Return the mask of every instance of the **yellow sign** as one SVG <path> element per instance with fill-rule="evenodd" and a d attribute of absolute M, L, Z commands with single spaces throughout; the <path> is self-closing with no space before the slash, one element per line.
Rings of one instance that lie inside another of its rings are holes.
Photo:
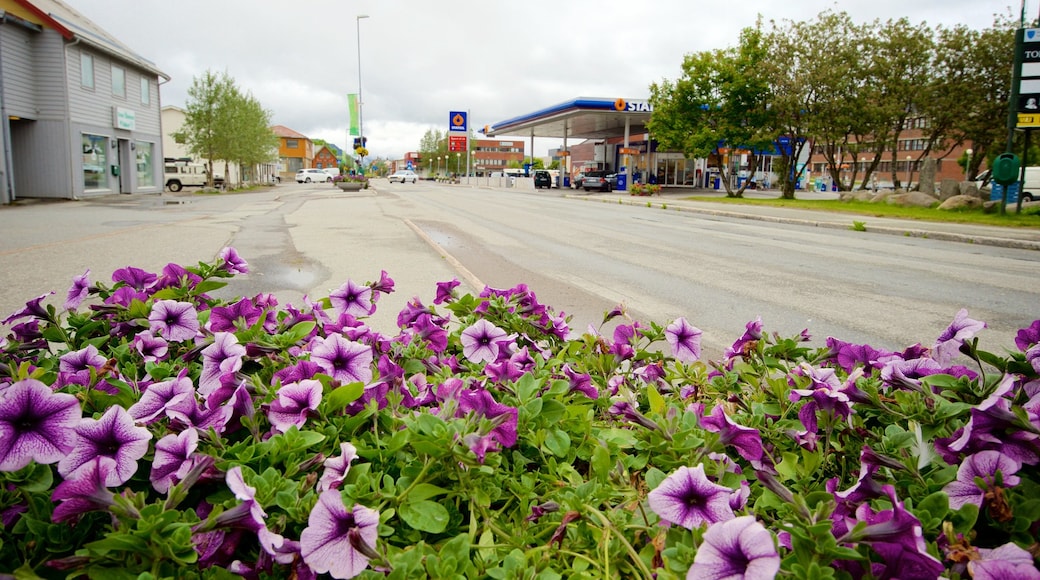
<path fill-rule="evenodd" d="M 1032 114 L 1018 113 L 1016 127 L 1040 127 L 1040 114 Z"/>
<path fill-rule="evenodd" d="M 624 148 L 624 147 L 619 149 L 619 153 L 623 155 L 639 155 L 639 149 L 635 148 Z"/>
<path fill-rule="evenodd" d="M 561 150 L 556 152 L 556 156 L 561 157 L 565 157 L 570 155 L 570 152 L 565 150 Z"/>

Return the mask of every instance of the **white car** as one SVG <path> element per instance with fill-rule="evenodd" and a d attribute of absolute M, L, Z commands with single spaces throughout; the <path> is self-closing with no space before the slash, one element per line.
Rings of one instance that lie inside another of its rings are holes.
<path fill-rule="evenodd" d="M 321 169 L 301 169 L 296 173 L 295 177 L 296 183 L 327 182 L 331 182 L 333 177 Z"/>
<path fill-rule="evenodd" d="M 410 170 L 400 170 L 388 176 L 388 179 L 390 183 L 398 182 L 403 183 L 409 182 L 416 183 L 418 179 L 417 174 Z"/>

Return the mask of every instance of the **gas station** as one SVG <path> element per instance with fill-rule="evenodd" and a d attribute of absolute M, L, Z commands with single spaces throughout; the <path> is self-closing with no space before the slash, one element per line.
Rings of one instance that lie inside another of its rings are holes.
<path fill-rule="evenodd" d="M 580 97 L 488 126 L 482 131 L 489 138 L 500 136 L 520 136 L 530 139 L 530 151 L 534 152 L 534 137 L 562 139 L 562 173 L 565 177 L 562 187 L 568 186 L 570 173 L 582 168 L 607 170 L 618 174 L 617 190 L 625 190 L 629 184 L 638 181 L 677 186 L 692 186 L 703 185 L 702 177 L 706 171 L 706 160 L 687 160 L 680 152 L 657 152 L 655 143 L 650 139 L 647 127 L 652 111 L 649 101 L 640 99 Z M 591 160 L 568 159 L 571 153 L 569 142 L 575 140 L 585 143 L 592 141 L 595 147 Z"/>

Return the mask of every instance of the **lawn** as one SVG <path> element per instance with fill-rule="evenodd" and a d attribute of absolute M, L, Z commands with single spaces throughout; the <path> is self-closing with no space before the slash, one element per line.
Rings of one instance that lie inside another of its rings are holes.
<path fill-rule="evenodd" d="M 1040 208 L 1036 207 L 1024 209 L 1022 214 L 1015 213 L 1013 207 L 1009 207 L 1009 213 L 1002 215 L 969 209 L 952 211 L 918 207 L 905 207 L 880 203 L 858 202 L 846 202 L 838 200 L 823 200 L 740 198 L 733 198 L 706 196 L 691 196 L 683 199 L 692 201 L 742 205 L 759 205 L 834 212 L 866 216 L 896 218 L 926 221 L 1011 227 L 1040 228 Z"/>

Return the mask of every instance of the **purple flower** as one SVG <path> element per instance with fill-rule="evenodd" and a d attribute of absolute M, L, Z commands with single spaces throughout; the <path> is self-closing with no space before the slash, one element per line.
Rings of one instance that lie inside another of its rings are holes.
<path fill-rule="evenodd" d="M 91 344 L 82 349 L 64 354 L 60 358 L 59 370 L 61 377 L 60 383 L 64 385 L 69 384 L 76 384 L 86 386 L 90 384 L 91 370 L 100 371 L 106 363 L 106 358 L 100 355 L 97 348 Z"/>
<path fill-rule="evenodd" d="M 324 463 L 324 470 L 318 482 L 316 487 L 319 493 L 324 491 L 337 489 L 344 479 L 349 471 L 351 464 L 357 456 L 357 450 L 350 442 L 341 442 L 341 456 L 327 459 Z"/>
<path fill-rule="evenodd" d="M 233 247 L 225 247 L 219 252 L 218 257 L 224 262 L 220 269 L 232 274 L 247 274 L 249 270 L 248 264 L 237 252 Z"/>
<path fill-rule="evenodd" d="M 360 285 L 348 279 L 343 285 L 331 293 L 329 297 L 332 307 L 337 314 L 349 314 L 356 317 L 371 315 L 375 310 L 372 298 L 372 289 L 367 286 Z"/>
<path fill-rule="evenodd" d="M 780 559 L 771 533 L 755 520 L 754 516 L 742 516 L 712 524 L 704 534 L 702 544 L 697 550 L 693 564 L 687 574 L 687 580 L 772 580 L 780 569 Z"/>
<path fill-rule="evenodd" d="M 348 511 L 338 490 L 329 490 L 322 493 L 309 515 L 308 526 L 302 531 L 300 539 L 301 555 L 304 562 L 318 574 L 329 573 L 333 578 L 346 579 L 356 577 L 368 566 L 369 558 L 362 550 L 373 551 L 378 535 L 379 512 L 357 504 Z"/>
<path fill-rule="evenodd" d="M 463 330 L 460 339 L 463 346 L 463 354 L 470 361 L 475 363 L 484 362 L 493 362 L 498 359 L 501 347 L 499 341 L 506 339 L 507 333 L 490 322 L 484 319 L 479 319 L 475 323 Z"/>
<path fill-rule="evenodd" d="M 457 278 L 453 278 L 451 281 L 439 282 L 436 285 L 436 292 L 433 304 L 440 304 L 450 302 L 455 299 L 454 289 L 461 284 Z"/>
<path fill-rule="evenodd" d="M 983 504 L 986 492 L 995 485 L 995 477 L 998 470 L 1002 475 L 1003 487 L 1011 487 L 1019 484 L 1019 477 L 1014 475 L 1021 467 L 1021 463 L 995 450 L 986 450 L 974 454 L 966 458 L 959 467 L 956 480 L 946 485 L 943 490 L 949 497 L 949 507 L 953 510 L 959 509 L 969 502 L 981 508 Z M 976 478 L 981 478 L 985 485 L 982 489 L 976 483 Z"/>
<path fill-rule="evenodd" d="M 810 379 L 809 389 L 794 389 L 790 392 L 789 399 L 793 402 L 806 397 L 811 398 L 799 411 L 799 418 L 808 433 L 815 433 L 817 429 L 817 411 L 821 410 L 832 413 L 837 418 L 846 419 L 852 411 L 848 395 L 843 392 L 844 388 L 835 373 L 834 369 L 827 368 L 819 369 L 812 366 L 807 363 L 801 363 L 799 370 Z"/>
<path fill-rule="evenodd" d="M 572 370 L 568 364 L 564 364 L 562 369 L 570 384 L 570 392 L 579 392 L 591 399 L 597 399 L 599 394 L 598 390 L 592 383 L 591 375 L 584 373 L 578 373 Z"/>
<path fill-rule="evenodd" d="M 722 405 L 716 405 L 709 416 L 700 416 L 700 426 L 708 431 L 720 434 L 720 444 L 734 446 L 740 456 L 756 465 L 760 463 L 764 454 L 764 448 L 759 430 L 740 425 L 732 421 L 725 413 Z"/>
<path fill-rule="evenodd" d="M 849 374 L 859 365 L 866 369 L 877 369 L 881 367 L 879 359 L 891 356 L 890 352 L 876 349 L 869 345 L 852 344 L 831 337 L 827 338 L 827 345 L 830 351 L 830 357 Z"/>
<path fill-rule="evenodd" d="M 108 457 L 99 456 L 91 459 L 71 477 L 67 478 L 56 487 L 51 497 L 52 502 L 62 502 L 52 511 L 52 521 L 58 523 L 70 520 L 86 512 L 106 509 L 114 503 L 114 494 L 107 489 L 116 467 L 115 461 Z"/>
<path fill-rule="evenodd" d="M 938 338 L 932 350 L 932 357 L 941 365 L 948 365 L 958 353 L 961 346 L 965 341 L 971 339 L 979 331 L 987 327 L 985 323 L 968 318 L 968 313 L 966 309 L 961 309 L 957 314 L 951 324 Z"/>
<path fill-rule="evenodd" d="M 150 329 L 154 334 L 161 334 L 167 341 L 178 342 L 193 339 L 199 330 L 199 325 L 197 313 L 193 305 L 189 303 L 170 300 L 159 300 L 154 303 L 149 317 Z"/>
<path fill-rule="evenodd" d="M 226 332 L 216 332 L 212 343 L 201 351 L 203 363 L 198 382 L 198 391 L 201 396 L 208 397 L 222 386 L 222 378 L 231 375 L 241 369 L 243 358 L 246 354 L 246 348 L 238 342 L 236 335 Z"/>
<path fill-rule="evenodd" d="M 149 385 L 137 402 L 132 405 L 127 411 L 135 421 L 145 424 L 153 423 L 161 418 L 168 408 L 176 406 L 185 400 L 194 401 L 195 389 L 190 378 L 186 376 L 188 370 L 184 369 L 177 378 Z"/>
<path fill-rule="evenodd" d="M 971 577 L 977 580 L 1040 580 L 1040 573 L 1035 566 L 1033 556 L 1026 550 L 1013 543 L 1008 543 L 994 549 L 979 548 L 980 559 L 969 561 L 967 567 Z"/>
<path fill-rule="evenodd" d="M 680 317 L 667 326 L 665 333 L 666 340 L 671 345 L 673 354 L 677 360 L 687 363 L 696 362 L 701 356 L 701 330 L 689 324 L 685 318 Z"/>
<path fill-rule="evenodd" d="M 216 306 L 211 309 L 208 327 L 213 332 L 223 331 L 230 332 L 237 330 L 236 322 L 241 321 L 243 328 L 249 328 L 258 322 L 263 313 L 263 309 L 254 304 L 250 299 L 243 298 L 228 306 Z"/>
<path fill-rule="evenodd" d="M 1030 326 L 1019 330 L 1016 335 L 1015 344 L 1020 350 L 1024 352 L 1030 349 L 1030 347 L 1040 344 L 1040 320 L 1034 320 Z"/>
<path fill-rule="evenodd" d="M 40 464 L 52 464 L 62 459 L 75 447 L 76 435 L 74 429 L 83 414 L 78 401 L 73 395 L 53 392 L 45 383 L 32 379 L 25 379 L 0 389 L 0 471 L 16 471 L 34 461 Z"/>
<path fill-rule="evenodd" d="M 145 290 L 154 285 L 157 280 L 157 276 L 153 273 L 148 272 L 139 268 L 127 266 L 129 267 L 116 270 L 112 275 L 112 281 L 117 284 L 121 282 L 130 287 L 136 290 Z"/>
<path fill-rule="evenodd" d="M 448 332 L 429 314 L 424 313 L 417 316 L 411 324 L 411 330 L 417 337 L 426 341 L 427 348 L 436 353 L 440 353 L 444 351 L 447 346 L 448 338 Z"/>
<path fill-rule="evenodd" d="M 320 382 L 312 379 L 291 383 L 282 386 L 277 392 L 277 398 L 272 402 L 267 416 L 275 432 L 285 433 L 292 425 L 301 428 L 305 424 L 308 412 L 316 410 L 321 400 L 322 392 L 322 386 Z"/>
<path fill-rule="evenodd" d="M 703 464 L 692 467 L 681 467 L 667 477 L 652 491 L 648 494 L 648 502 L 651 509 L 664 520 L 691 530 L 705 523 L 714 523 L 733 519 L 735 517 L 730 504 L 730 497 L 733 493 L 732 489 L 712 482 L 706 477 Z"/>
<path fill-rule="evenodd" d="M 89 288 L 89 276 L 90 270 L 88 269 L 81 275 L 74 277 L 72 285 L 68 290 L 66 299 L 64 305 L 65 310 L 74 311 L 78 308 L 88 294 Z"/>
<path fill-rule="evenodd" d="M 154 457 L 149 478 L 155 490 L 161 493 L 165 493 L 176 483 L 175 479 L 179 479 L 178 472 L 184 467 L 191 464 L 191 458 L 198 446 L 199 437 L 196 429 L 187 429 L 178 434 L 170 434 L 165 436 L 156 443 Z"/>
<path fill-rule="evenodd" d="M 160 337 L 156 337 L 150 330 L 139 332 L 133 339 L 133 346 L 141 355 L 145 362 L 156 362 L 160 360 L 165 359 L 168 353 L 168 344 L 166 340 Z"/>
<path fill-rule="evenodd" d="M 373 353 L 371 347 L 361 343 L 350 341 L 338 334 L 334 334 L 326 338 L 316 337 L 312 343 L 311 360 L 317 363 L 321 369 L 341 383 L 361 382 L 366 384 L 370 382 L 373 374 L 371 366 L 373 359 Z"/>
<path fill-rule="evenodd" d="M 761 316 L 752 321 L 749 321 L 746 325 L 746 329 L 743 335 L 729 347 L 725 351 L 724 356 L 727 361 L 747 354 L 748 349 L 752 347 L 758 340 L 762 338 L 762 330 L 763 326 Z"/>
<path fill-rule="evenodd" d="M 116 405 L 109 408 L 100 419 L 82 418 L 75 428 L 78 438 L 72 451 L 59 462 L 58 471 L 64 478 L 73 477 L 77 470 L 97 457 L 110 457 L 116 464 L 105 481 L 106 486 L 111 487 L 124 484 L 138 469 L 137 461 L 148 451 L 151 434 L 146 428 L 135 426 L 133 417 L 122 407 Z"/>
<path fill-rule="evenodd" d="M 8 324 L 13 321 L 26 317 L 32 317 L 37 319 L 46 321 L 49 317 L 49 313 L 42 303 L 45 299 L 55 292 L 49 292 L 26 302 L 24 307 L 13 313 L 1 321 L 0 324 Z"/>

